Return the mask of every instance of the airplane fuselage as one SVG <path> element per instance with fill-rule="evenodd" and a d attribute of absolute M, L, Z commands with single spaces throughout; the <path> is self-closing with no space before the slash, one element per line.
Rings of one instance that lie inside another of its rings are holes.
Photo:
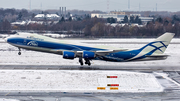
<path fill-rule="evenodd" d="M 17 34 L 13 36 L 6 39 L 6 41 L 10 44 L 19 48 L 21 48 L 29 50 L 44 52 L 52 53 L 56 54 L 63 55 L 63 58 L 68 59 L 73 59 L 77 57 L 79 57 L 81 60 L 78 61 L 82 64 L 82 58 L 84 58 L 86 62 L 87 60 L 87 64 L 90 63 L 89 60 L 96 59 L 104 60 L 109 61 L 116 61 L 118 62 L 123 61 L 142 60 L 162 59 L 166 59 L 167 56 L 160 56 L 158 53 L 162 52 L 163 53 L 167 47 L 169 43 L 165 41 L 158 40 L 150 43 L 143 47 L 139 49 L 133 50 L 118 51 L 100 48 L 84 46 L 80 45 L 71 44 L 63 42 L 61 42 L 56 39 L 50 38 L 43 36 L 35 34 Z M 168 43 L 167 44 L 167 45 L 164 44 Z"/>

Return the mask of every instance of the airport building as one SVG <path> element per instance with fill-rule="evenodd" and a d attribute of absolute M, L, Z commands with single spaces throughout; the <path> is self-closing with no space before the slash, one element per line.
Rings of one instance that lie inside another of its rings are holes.
<path fill-rule="evenodd" d="M 91 18 L 97 17 L 98 18 L 114 18 L 118 20 L 116 21 L 123 21 L 124 18 L 126 14 L 124 13 L 126 12 L 111 12 L 108 14 L 97 14 L 97 13 L 95 14 L 91 14 Z"/>
<path fill-rule="evenodd" d="M 145 23 L 149 21 L 151 21 L 155 18 L 151 17 L 141 17 L 141 14 L 130 14 L 130 16 L 135 16 L 133 17 L 139 16 L 139 19 L 141 19 L 141 21 Z"/>
<path fill-rule="evenodd" d="M 143 23 L 144 21 L 145 23 L 153 20 L 155 18 L 151 17 L 139 17 Z"/>
<path fill-rule="evenodd" d="M 155 18 L 151 17 L 141 17 L 141 14 L 130 14 L 128 15 L 124 12 L 111 12 L 107 14 L 101 14 L 95 13 L 97 14 L 92 13 L 91 16 L 91 18 L 97 17 L 98 18 L 105 18 L 105 19 L 109 18 L 113 18 L 117 19 L 118 23 L 119 22 L 123 21 L 125 16 L 128 16 L 129 21 L 131 16 L 137 17 L 135 16 L 139 16 L 139 17 L 143 23 L 148 23 L 146 22 L 151 21 Z"/>

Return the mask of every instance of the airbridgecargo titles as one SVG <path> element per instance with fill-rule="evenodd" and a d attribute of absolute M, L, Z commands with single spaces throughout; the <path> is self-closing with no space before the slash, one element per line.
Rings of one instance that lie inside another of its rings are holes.
<path fill-rule="evenodd" d="M 168 55 L 163 54 L 171 41 L 175 34 L 173 33 L 166 33 L 162 35 L 153 41 L 141 48 L 133 50 L 123 49 L 116 49 L 102 48 L 94 47 L 87 45 L 79 45 L 61 41 L 62 40 L 55 39 L 48 37 L 36 34 L 26 33 L 18 33 L 16 34 L 6 38 L 6 42 L 10 44 L 19 48 L 19 50 L 18 54 L 21 55 L 21 48 L 24 49 L 36 51 L 51 53 L 62 55 L 64 59 L 70 59 L 79 58 L 79 61 L 80 65 L 86 64 L 90 66 L 91 64 L 90 60 L 102 60 L 114 62 L 123 62 L 132 61 L 151 60 L 159 60 L 166 59 Z"/>

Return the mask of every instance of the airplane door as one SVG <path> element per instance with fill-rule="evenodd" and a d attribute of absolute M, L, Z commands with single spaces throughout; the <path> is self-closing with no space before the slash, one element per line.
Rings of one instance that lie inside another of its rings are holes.
<path fill-rule="evenodd" d="M 27 44 L 27 40 L 25 38 L 23 44 L 27 45 L 25 44 Z"/>

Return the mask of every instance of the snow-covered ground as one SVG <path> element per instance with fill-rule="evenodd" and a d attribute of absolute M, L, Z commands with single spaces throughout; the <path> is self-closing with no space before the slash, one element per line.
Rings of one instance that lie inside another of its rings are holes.
<path fill-rule="evenodd" d="M 78 71 L 80 70 L 73 71 L 69 71 L 63 70 L 65 71 L 47 70 L 1 70 L 0 73 L 0 82 L 1 86 L 0 87 L 0 91 L 10 91 L 8 90 L 15 91 L 27 91 L 32 92 L 30 91 L 47 92 L 78 92 L 162 92 L 163 88 L 156 79 L 154 75 L 147 73 L 125 72 L 127 71 Z M 110 90 L 110 86 L 107 86 L 107 84 L 119 84 L 119 86 L 117 86 L 118 90 Z M 97 87 L 105 87 L 105 90 L 98 90 Z M 107 78 L 107 76 L 117 76 L 117 78 Z"/>
<path fill-rule="evenodd" d="M 21 100 L 10 99 L 0 98 L 0 101 L 19 101 Z"/>

